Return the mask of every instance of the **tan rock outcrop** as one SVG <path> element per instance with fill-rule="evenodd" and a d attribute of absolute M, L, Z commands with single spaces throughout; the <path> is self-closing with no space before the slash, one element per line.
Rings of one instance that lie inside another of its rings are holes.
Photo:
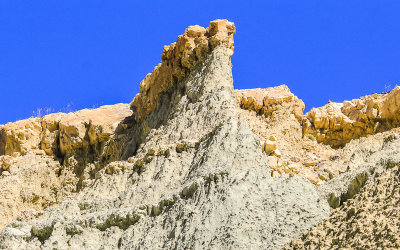
<path fill-rule="evenodd" d="M 127 117 L 131 116 L 132 112 L 127 104 L 118 104 L 114 105 L 104 106 L 97 109 L 89 110 L 87 109 L 65 115 L 59 120 L 59 143 L 61 155 L 73 155 L 75 150 L 83 150 L 87 152 L 91 151 L 97 155 L 101 153 L 104 148 L 104 143 L 109 140 L 114 133 L 120 123 Z"/>
<path fill-rule="evenodd" d="M 41 125 L 39 118 L 31 118 L 19 121 L 12 123 L 8 123 L 0 128 L 0 155 L 10 155 L 15 152 L 19 152 L 23 154 L 27 153 L 33 149 L 36 149 L 40 142 Z"/>
<path fill-rule="evenodd" d="M 132 115 L 129 104 L 106 105 L 96 109 L 86 109 L 67 114 L 61 113 L 50 114 L 41 118 L 31 118 L 0 126 L 0 185 L 2 189 L 0 196 L 0 229 L 16 218 L 30 218 L 48 206 L 57 203 L 64 195 L 76 192 L 77 188 L 93 181 L 85 179 L 91 177 L 87 172 L 92 170 L 89 163 L 99 159 L 107 143 L 112 139 L 118 127 L 123 124 L 124 119 Z M 62 166 L 58 163 L 61 158 Z M 73 166 L 67 169 L 66 166 Z"/>
<path fill-rule="evenodd" d="M 372 135 L 367 135 L 399 126 L 399 87 L 388 94 L 376 94 L 341 104 L 330 103 L 303 116 L 304 104 L 284 85 L 272 88 L 234 91 L 230 57 L 232 56 L 234 25 L 225 20 L 212 21 L 207 29 L 197 26 L 189 27 L 176 43 L 165 47 L 161 64 L 141 82 L 140 91 L 131 104 L 120 104 L 66 114 L 58 113 L 8 124 L 0 127 L 0 229 L 9 224 L 0 234 L 0 248 L 29 249 L 171 248 L 188 249 L 209 246 L 220 249 L 263 248 L 278 249 L 329 217 L 332 201 L 339 206 L 348 201 L 352 205 L 328 220 L 341 225 L 332 236 L 330 224 L 316 229 L 317 235 L 308 235 L 306 245 L 295 241 L 297 247 L 333 247 L 349 238 L 369 242 L 372 237 L 353 237 L 356 233 L 367 232 L 369 224 L 353 230 L 354 222 L 342 223 L 344 217 L 358 219 L 361 224 L 367 215 L 374 219 L 377 210 L 381 220 L 390 230 L 385 229 L 385 234 L 398 243 L 398 228 L 392 221 L 398 222 L 399 212 L 385 220 L 399 202 L 398 178 L 400 170 L 400 128 Z M 376 186 L 371 178 L 367 193 L 361 190 L 369 177 L 379 179 Z M 331 148 L 348 140 L 352 140 L 342 148 Z M 365 193 L 353 202 L 349 200 L 359 192 Z M 353 242 L 342 247 L 357 247 L 360 242 Z M 392 172 L 385 178 L 380 178 L 387 169 Z M 366 206 L 358 206 L 361 200 L 367 201 Z M 377 195 L 388 204 L 376 200 Z M 371 204 L 376 206 L 365 214 Z M 327 243 L 317 241 L 327 239 Z"/>
<path fill-rule="evenodd" d="M 128 104 L 106 105 L 96 109 L 86 109 L 68 114 L 60 113 L 51 114 L 40 118 L 31 118 L 7 124 L 0 128 L 0 155 L 11 155 L 16 152 L 18 152 L 23 155 L 34 152 L 40 154 L 41 149 L 48 155 L 63 156 L 71 153 L 78 148 L 82 149 L 91 146 L 97 146 L 103 143 L 113 135 L 119 124 L 127 117 L 131 116 L 132 112 Z M 94 147 L 93 150 L 101 149 L 103 147 Z"/>
<path fill-rule="evenodd" d="M 343 146 L 351 140 L 365 136 L 369 134 L 373 134 L 389 130 L 400 125 L 400 87 L 396 87 L 391 92 L 383 94 L 374 94 L 350 101 L 346 101 L 342 103 L 337 103 L 331 102 L 324 106 L 319 108 L 314 108 L 306 114 L 303 123 L 303 134 L 311 134 L 320 142 L 336 147 Z"/>
<path fill-rule="evenodd" d="M 305 106 L 302 100 L 298 99 L 295 95 L 290 92 L 289 88 L 285 85 L 280 85 L 280 86 L 263 89 L 251 89 L 235 90 L 238 102 L 241 108 L 256 112 L 261 115 L 269 116 L 273 113 L 278 109 L 284 108 L 289 110 L 298 120 L 302 120 L 303 113 Z"/>
<path fill-rule="evenodd" d="M 160 64 L 154 68 L 153 72 L 147 75 L 144 80 L 140 83 L 140 92 L 136 95 L 131 104 L 135 109 L 135 115 L 136 121 L 140 122 L 156 107 L 158 98 L 161 93 L 165 92 L 172 87 L 176 87 L 177 83 L 186 77 L 197 64 L 202 62 L 206 57 L 216 46 L 221 45 L 225 46 L 233 51 L 233 35 L 235 32 L 235 28 L 234 24 L 225 20 L 216 20 L 210 22 L 209 28 L 204 28 L 197 25 L 188 27 L 183 35 L 178 36 L 177 41 L 168 46 L 164 46 Z"/>

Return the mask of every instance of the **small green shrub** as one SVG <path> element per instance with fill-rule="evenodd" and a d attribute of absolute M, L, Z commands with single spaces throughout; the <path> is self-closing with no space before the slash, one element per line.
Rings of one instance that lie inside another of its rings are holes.
<path fill-rule="evenodd" d="M 313 141 L 316 141 L 316 139 L 314 135 L 310 134 L 305 134 L 305 137 Z"/>

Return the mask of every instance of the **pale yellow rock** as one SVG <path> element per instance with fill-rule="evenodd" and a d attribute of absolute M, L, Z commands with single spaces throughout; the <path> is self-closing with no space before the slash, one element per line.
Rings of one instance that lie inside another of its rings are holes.
<path fill-rule="evenodd" d="M 61 183 L 65 179 L 63 174 L 59 176 L 60 164 L 52 158 L 46 156 L 31 154 L 24 155 L 12 159 L 10 167 L 11 171 L 4 171 L 1 173 L 4 178 L 0 178 L 0 208 L 0 229 L 19 217 L 22 218 L 28 218 L 26 211 L 33 211 L 28 213 L 40 215 L 34 211 L 40 211 L 49 206 L 56 203 L 57 199 L 61 199 L 65 193 L 69 193 L 61 190 Z M 7 158 L 11 156 L 0 156 L 0 162 L 3 158 Z M 66 187 L 69 184 L 65 183 Z"/>
<path fill-rule="evenodd" d="M 280 172 L 274 170 L 274 171 L 271 172 L 271 176 L 274 177 L 278 177 L 282 175 L 278 173 Z"/>
<path fill-rule="evenodd" d="M 34 152 L 36 155 L 46 155 L 46 152 L 43 150 L 39 149 L 35 149 Z"/>
<path fill-rule="evenodd" d="M 20 152 L 13 152 L 12 155 L 14 157 L 19 157 L 21 155 Z"/>
<path fill-rule="evenodd" d="M 342 103 L 331 102 L 324 106 L 319 108 L 313 108 L 304 116 L 303 123 L 303 134 L 312 134 L 318 141 L 335 147 L 339 147 L 343 146 L 350 141 L 368 135 L 389 130 L 400 125 L 400 87 L 396 86 L 391 92 L 382 94 L 374 94 L 349 101 L 345 101 Z"/>
<path fill-rule="evenodd" d="M 72 154 L 77 149 L 85 149 L 92 145 L 98 145 L 103 143 L 109 139 L 114 133 L 120 123 L 127 117 L 132 115 L 132 111 L 127 104 L 118 104 L 114 105 L 109 105 L 94 109 L 87 109 L 72 113 L 67 114 L 62 117 L 59 122 L 60 151 L 62 155 Z"/>
<path fill-rule="evenodd" d="M 299 163 L 292 163 L 288 165 L 288 168 L 292 170 L 293 172 L 297 174 L 298 173 L 299 173 L 302 168 L 302 165 Z"/>
<path fill-rule="evenodd" d="M 178 82 L 187 77 L 197 64 L 202 62 L 213 49 L 218 46 L 225 46 L 233 52 L 233 35 L 235 32 L 235 27 L 233 23 L 226 20 L 216 20 L 210 22 L 209 27 L 206 29 L 197 25 L 188 27 L 183 35 L 178 36 L 177 41 L 168 46 L 164 46 L 160 64 L 154 68 L 153 72 L 147 75 L 144 80 L 140 83 L 140 93 L 137 94 L 130 105 L 136 110 L 135 115 L 136 121 L 140 122 L 156 107 L 159 95 L 175 85 Z"/>
<path fill-rule="evenodd" d="M 279 159 L 274 156 L 269 156 L 268 159 L 268 163 L 269 167 L 273 169 L 277 169 L 282 165 L 280 161 L 280 159 Z"/>
<path fill-rule="evenodd" d="M 307 167 L 314 166 L 315 166 L 319 163 L 316 161 L 307 161 L 306 163 L 305 161 L 305 166 Z"/>
<path fill-rule="evenodd" d="M 283 155 L 282 154 L 279 149 L 275 149 L 273 153 L 273 155 L 279 158 Z"/>
<path fill-rule="evenodd" d="M 0 129 L 0 155 L 11 155 L 16 156 L 21 154 L 24 155 L 30 152 L 41 155 L 56 155 L 60 153 L 64 155 L 71 153 L 77 148 L 86 148 L 90 145 L 97 145 L 109 139 L 115 132 L 119 124 L 121 124 L 125 118 L 132 115 L 132 111 L 128 104 L 106 105 L 96 109 L 86 109 L 72 113 L 65 114 L 61 113 L 50 114 L 41 118 L 31 118 L 4 125 Z"/>
<path fill-rule="evenodd" d="M 306 168 L 308 169 L 304 169 L 301 173 L 300 171 L 300 175 L 309 180 L 311 183 L 316 184 L 321 180 L 319 179 L 317 174 L 313 172 L 310 169 Z"/>
<path fill-rule="evenodd" d="M 19 121 L 12 123 L 8 123 L 1 128 L 0 129 L 0 155 L 10 155 L 16 152 L 23 154 L 25 154 L 31 150 L 37 148 L 40 143 L 40 139 L 41 127 L 39 118 L 30 118 L 28 119 Z"/>
<path fill-rule="evenodd" d="M 11 175 L 10 172 L 7 171 L 3 171 L 2 174 L 2 176 L 10 176 Z"/>
<path fill-rule="evenodd" d="M 303 102 L 290 92 L 289 88 L 285 84 L 280 86 L 263 89 L 251 89 L 235 90 L 236 97 L 241 108 L 254 111 L 265 116 L 269 116 L 279 108 L 284 107 L 290 111 L 299 121 L 302 120 L 303 113 L 305 106 Z"/>

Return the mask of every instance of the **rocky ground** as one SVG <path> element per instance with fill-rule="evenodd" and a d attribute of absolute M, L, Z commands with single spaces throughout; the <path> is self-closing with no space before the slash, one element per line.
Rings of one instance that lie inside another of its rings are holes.
<path fill-rule="evenodd" d="M 360 191 L 351 198 L 338 207 L 333 210 L 331 216 L 318 225 L 312 228 L 300 238 L 286 245 L 285 249 L 362 249 L 400 249 L 400 236 L 399 232 L 400 224 L 400 187 L 399 183 L 400 165 L 400 159 L 398 155 L 398 149 L 400 145 L 399 140 L 397 140 L 385 146 L 386 154 L 392 156 L 383 158 L 384 160 L 372 165 L 370 169 L 371 178 Z M 376 166 L 382 167 L 381 171 L 376 171 Z M 389 153 L 396 153 L 392 155 Z"/>
<path fill-rule="evenodd" d="M 399 147 L 400 87 L 388 93 L 375 94 L 343 103 L 331 103 L 304 114 L 304 103 L 284 85 L 265 89 L 234 90 L 230 58 L 233 52 L 234 24 L 225 20 L 211 21 L 209 28 L 191 26 L 172 44 L 164 48 L 160 64 L 140 83 L 140 92 L 130 104 L 117 104 L 65 114 L 59 113 L 25 120 L 0 126 L 0 228 L 0 247 L 10 249 L 161 249 L 218 249 L 341 248 L 398 248 L 399 202 L 398 178 L 400 157 Z"/>

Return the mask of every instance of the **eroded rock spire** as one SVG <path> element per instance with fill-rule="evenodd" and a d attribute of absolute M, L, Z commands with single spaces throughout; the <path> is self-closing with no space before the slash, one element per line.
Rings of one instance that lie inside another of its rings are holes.
<path fill-rule="evenodd" d="M 136 109 L 135 120 L 140 122 L 155 108 L 159 94 L 176 85 L 180 81 L 184 79 L 198 64 L 204 61 L 206 57 L 212 50 L 218 46 L 223 46 L 229 49 L 233 52 L 233 35 L 235 32 L 235 27 L 233 23 L 226 20 L 211 21 L 208 28 L 204 28 L 198 25 L 190 26 L 186 29 L 183 35 L 178 36 L 177 41 L 168 46 L 164 47 L 161 59 L 161 63 L 155 67 L 152 73 L 148 74 L 140 84 L 140 93 L 137 94 L 130 105 Z"/>

